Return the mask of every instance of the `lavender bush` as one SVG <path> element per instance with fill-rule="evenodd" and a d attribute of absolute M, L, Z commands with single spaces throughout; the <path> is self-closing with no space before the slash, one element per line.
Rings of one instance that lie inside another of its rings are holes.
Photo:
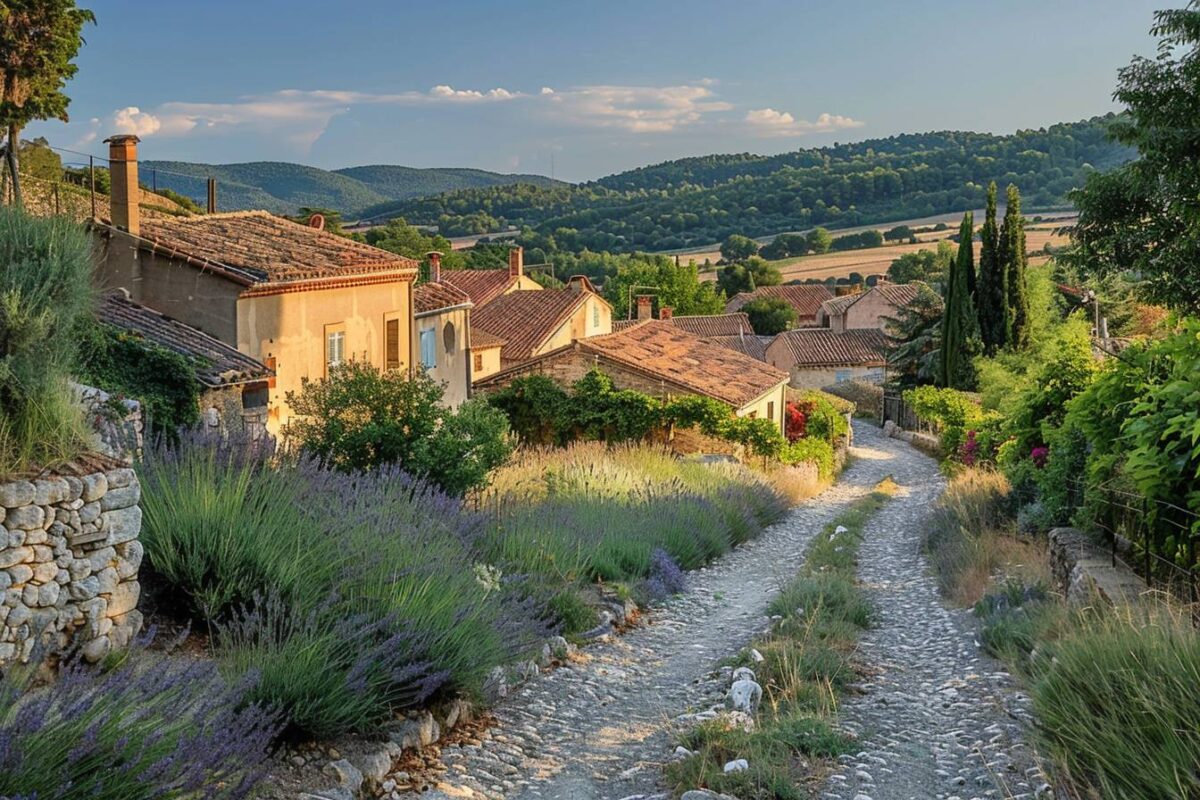
<path fill-rule="evenodd" d="M 647 592 L 651 600 L 659 601 L 686 590 L 686 575 L 666 551 L 659 549 L 654 550 L 651 561 L 650 575 L 645 584 Z"/>
<path fill-rule="evenodd" d="M 103 669 L 78 662 L 66 662 L 52 684 L 39 684 L 35 668 L 12 666 L 0 682 L 0 797 L 55 798 L 88 798 L 92 800 L 132 800 L 174 798 L 193 800 L 231 800 L 248 797 L 263 776 L 262 766 L 278 727 L 278 715 L 246 700 L 255 683 L 251 674 L 232 686 L 221 679 L 213 663 L 140 651 L 140 645 L 113 668 Z"/>

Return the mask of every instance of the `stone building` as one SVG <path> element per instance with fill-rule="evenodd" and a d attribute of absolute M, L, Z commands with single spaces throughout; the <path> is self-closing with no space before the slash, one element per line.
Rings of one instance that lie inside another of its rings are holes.
<path fill-rule="evenodd" d="M 612 308 L 605 299 L 592 290 L 586 281 L 573 279 L 566 288 L 535 291 L 514 291 L 498 296 L 473 312 L 472 321 L 475 331 L 483 331 L 503 341 L 499 351 L 501 370 L 567 345 L 574 340 L 607 334 L 612 331 Z"/>
<path fill-rule="evenodd" d="M 881 331 L 873 329 L 859 329 L 836 332 L 828 328 L 805 328 L 785 332 L 776 336 L 766 348 L 767 362 L 790 375 L 790 385 L 795 388 L 819 388 L 854 379 L 882 382 L 885 376 L 886 361 L 889 344 L 886 335 Z"/>
<path fill-rule="evenodd" d="M 441 279 L 440 254 L 430 253 L 430 280 L 415 286 L 413 292 L 414 311 L 412 340 L 414 344 L 414 365 L 425 370 L 428 375 L 444 387 L 443 403 L 455 408 L 470 396 L 472 373 L 472 356 L 470 316 L 473 304 L 466 292 Z M 391 369 L 399 369 L 400 365 L 387 365 Z"/>
<path fill-rule="evenodd" d="M 865 329 L 884 330 L 889 318 L 894 318 L 915 299 L 920 288 L 920 284 L 891 284 L 883 283 L 861 293 L 841 296 L 824 302 L 819 309 L 816 321 L 819 326 L 826 327 L 838 333 L 848 330 Z"/>

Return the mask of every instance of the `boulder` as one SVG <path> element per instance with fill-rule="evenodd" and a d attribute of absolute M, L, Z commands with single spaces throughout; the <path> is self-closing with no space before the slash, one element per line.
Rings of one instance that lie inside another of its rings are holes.
<path fill-rule="evenodd" d="M 746 771 L 750 768 L 747 759 L 735 759 L 726 763 L 723 768 L 723 772 L 727 774 Z"/>
<path fill-rule="evenodd" d="M 762 690 L 759 684 L 752 680 L 743 679 L 737 681 L 731 686 L 727 698 L 728 706 L 734 710 L 749 714 L 753 714 L 761 700 Z"/>

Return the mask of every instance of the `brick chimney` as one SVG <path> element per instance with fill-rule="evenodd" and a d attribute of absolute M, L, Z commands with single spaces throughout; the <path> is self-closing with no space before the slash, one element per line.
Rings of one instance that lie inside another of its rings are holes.
<path fill-rule="evenodd" d="M 637 319 L 639 321 L 652 319 L 652 303 L 653 297 L 650 295 L 638 295 L 636 299 L 637 301 Z"/>
<path fill-rule="evenodd" d="M 111 220 L 114 225 L 136 236 L 140 234 L 140 218 L 137 152 L 137 145 L 140 140 L 137 135 L 115 135 L 105 140 L 109 145 L 110 177 L 110 194 Z"/>
<path fill-rule="evenodd" d="M 429 277 L 429 281 L 433 283 L 440 283 L 441 277 L 441 259 L 442 253 L 438 251 L 431 251 L 426 254 L 430 264 Z"/>
<path fill-rule="evenodd" d="M 661 306 L 659 312 L 659 316 L 660 320 L 671 320 L 673 316 L 673 308 L 669 306 Z"/>
<path fill-rule="evenodd" d="M 523 274 L 523 248 L 520 246 L 516 246 L 509 251 L 509 272 L 510 276 L 520 278 Z"/>

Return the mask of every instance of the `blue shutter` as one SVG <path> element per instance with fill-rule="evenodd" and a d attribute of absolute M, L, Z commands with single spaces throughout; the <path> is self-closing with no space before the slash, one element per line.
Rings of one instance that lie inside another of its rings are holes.
<path fill-rule="evenodd" d="M 436 332 L 430 329 L 420 331 L 420 348 L 422 365 L 427 369 L 431 369 L 435 368 L 437 364 L 436 351 Z"/>

